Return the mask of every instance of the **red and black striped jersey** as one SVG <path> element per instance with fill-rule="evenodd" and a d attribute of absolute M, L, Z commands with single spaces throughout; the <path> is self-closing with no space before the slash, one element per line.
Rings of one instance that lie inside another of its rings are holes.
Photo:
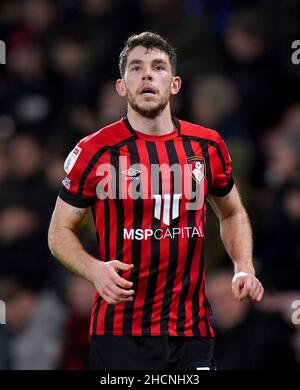
<path fill-rule="evenodd" d="M 99 258 L 103 261 L 117 260 L 134 265 L 133 271 L 123 272 L 123 277 L 132 281 L 135 292 L 133 301 L 117 305 L 109 305 L 96 293 L 91 316 L 90 335 L 106 334 L 142 336 L 153 335 L 190 336 L 214 337 L 210 321 L 211 313 L 206 291 L 204 264 L 204 230 L 206 219 L 206 199 L 208 195 L 223 196 L 229 193 L 233 185 L 231 173 L 231 161 L 224 142 L 216 131 L 173 118 L 174 131 L 165 135 L 151 136 L 134 130 L 126 117 L 102 129 L 80 141 L 67 158 L 65 163 L 66 177 L 59 195 L 64 201 L 76 207 L 92 207 L 99 248 Z"/>

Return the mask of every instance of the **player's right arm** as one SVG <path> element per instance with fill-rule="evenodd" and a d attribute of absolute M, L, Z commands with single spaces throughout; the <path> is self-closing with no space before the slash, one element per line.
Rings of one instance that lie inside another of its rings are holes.
<path fill-rule="evenodd" d="M 119 270 L 126 271 L 131 269 L 132 265 L 126 264 L 116 260 L 106 262 L 100 261 L 88 254 L 83 247 L 76 234 L 77 229 L 87 212 L 88 208 L 78 208 L 73 206 L 58 198 L 56 204 L 50 224 L 48 238 L 48 243 L 52 254 L 67 268 L 71 271 L 85 278 L 93 283 L 101 296 L 108 304 L 117 304 L 132 300 L 133 293 L 135 292 L 131 289 L 133 283 L 117 275 Z"/>

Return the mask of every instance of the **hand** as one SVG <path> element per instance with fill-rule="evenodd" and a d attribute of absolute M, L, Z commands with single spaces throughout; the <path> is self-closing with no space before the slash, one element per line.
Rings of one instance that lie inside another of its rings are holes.
<path fill-rule="evenodd" d="M 260 281 L 253 275 L 248 273 L 243 272 L 239 272 L 234 275 L 232 282 L 232 291 L 235 299 L 239 302 L 243 301 L 246 298 L 255 303 L 260 302 L 264 293 L 264 289 Z"/>
<path fill-rule="evenodd" d="M 131 290 L 133 283 L 119 276 L 118 273 L 119 270 L 125 271 L 129 271 L 133 269 L 133 264 L 126 264 L 121 262 L 117 260 L 113 260 L 108 262 L 101 262 L 101 267 L 99 272 L 94 278 L 94 284 L 100 295 L 106 302 L 106 303 L 115 305 L 126 302 L 133 301 L 134 290 Z"/>

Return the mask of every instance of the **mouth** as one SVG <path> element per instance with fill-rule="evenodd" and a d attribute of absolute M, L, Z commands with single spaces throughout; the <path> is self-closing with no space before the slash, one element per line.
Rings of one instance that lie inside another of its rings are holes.
<path fill-rule="evenodd" d="M 144 96 L 152 96 L 157 94 L 158 92 L 154 87 L 150 86 L 145 86 L 140 90 L 140 94 Z"/>

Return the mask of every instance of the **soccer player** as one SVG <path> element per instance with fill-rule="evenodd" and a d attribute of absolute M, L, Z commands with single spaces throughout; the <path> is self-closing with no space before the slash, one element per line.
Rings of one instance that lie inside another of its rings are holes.
<path fill-rule="evenodd" d="M 255 273 L 252 261 L 252 234 L 247 214 L 242 204 L 231 174 L 231 161 L 222 138 L 216 131 L 171 117 L 169 97 L 178 93 L 181 86 L 181 79 L 176 74 L 176 51 L 159 35 L 149 32 L 129 37 L 120 55 L 119 64 L 121 78 L 116 81 L 116 89 L 119 95 L 127 99 L 128 107 L 126 116 L 117 122 L 105 127 L 81 140 L 67 157 L 65 164 L 66 176 L 56 204 L 49 230 L 49 246 L 52 252 L 67 268 L 92 282 L 97 290 L 92 310 L 90 329 L 90 365 L 94 369 L 209 369 L 214 367 L 213 353 L 214 333 L 210 323 L 211 311 L 206 292 L 204 265 L 204 227 L 206 219 L 206 201 L 210 203 L 219 218 L 223 243 L 234 264 L 232 291 L 237 302 L 248 299 L 254 302 L 260 302 L 264 290 Z M 86 214 L 90 206 L 92 210 L 99 247 L 99 259 L 94 258 L 85 251 L 76 235 L 76 230 Z"/>

